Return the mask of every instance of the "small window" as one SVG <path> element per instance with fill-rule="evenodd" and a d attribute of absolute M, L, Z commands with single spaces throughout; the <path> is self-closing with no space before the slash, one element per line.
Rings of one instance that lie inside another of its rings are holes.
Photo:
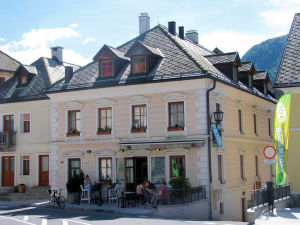
<path fill-rule="evenodd" d="M 224 178 L 223 165 L 223 157 L 222 155 L 218 155 L 218 181 L 222 184 L 224 182 Z"/>
<path fill-rule="evenodd" d="M 172 102 L 168 104 L 169 116 L 169 130 L 173 130 L 175 128 L 179 130 L 183 130 L 184 128 L 185 123 L 184 122 L 184 102 Z"/>
<path fill-rule="evenodd" d="M 253 123 L 254 127 L 254 134 L 257 135 L 257 121 L 256 114 L 253 114 L 253 121 L 254 125 Z"/>
<path fill-rule="evenodd" d="M 22 156 L 21 159 L 21 175 L 30 175 L 30 157 L 28 156 Z"/>
<path fill-rule="evenodd" d="M 5 77 L 0 77 L 0 84 L 4 83 L 5 81 Z"/>
<path fill-rule="evenodd" d="M 255 157 L 255 172 L 257 179 L 259 176 L 259 162 L 257 154 Z"/>
<path fill-rule="evenodd" d="M 224 203 L 222 202 L 220 202 L 220 213 L 221 215 L 224 214 Z"/>
<path fill-rule="evenodd" d="M 98 134 L 109 134 L 111 133 L 112 125 L 112 109 L 111 107 L 108 107 L 104 108 L 100 108 L 99 111 L 99 121 Z"/>
<path fill-rule="evenodd" d="M 68 173 L 69 177 L 71 177 L 75 174 L 79 174 L 81 170 L 81 163 L 80 158 L 71 158 L 73 159 L 69 159 L 68 166 Z"/>
<path fill-rule="evenodd" d="M 102 63 L 101 61 L 102 72 L 102 76 L 106 77 L 109 76 L 113 76 L 113 62 L 111 61 L 103 61 Z"/>
<path fill-rule="evenodd" d="M 240 155 L 240 177 L 242 181 L 245 181 L 245 164 L 244 166 L 245 162 L 244 159 L 244 155 Z"/>
<path fill-rule="evenodd" d="M 21 125 L 20 123 L 21 132 L 24 133 L 30 133 L 30 114 L 28 113 L 23 113 L 25 114 L 21 114 L 20 117 Z"/>
<path fill-rule="evenodd" d="M 25 75 L 22 75 L 22 77 L 21 75 L 19 79 L 20 85 L 27 85 L 27 76 Z"/>
<path fill-rule="evenodd" d="M 243 127 L 243 114 L 242 110 L 239 109 L 238 112 L 239 131 L 241 134 L 244 134 Z"/>
<path fill-rule="evenodd" d="M 146 56 L 137 56 L 133 57 L 133 73 L 142 73 L 146 72 Z"/>
<path fill-rule="evenodd" d="M 103 180 L 111 180 L 112 178 L 112 158 L 99 158 L 99 167 L 100 181 Z"/>
<path fill-rule="evenodd" d="M 170 156 L 170 178 L 185 176 L 185 156 Z"/>
<path fill-rule="evenodd" d="M 146 105 L 135 105 L 133 106 L 132 107 L 132 132 L 146 132 L 147 126 L 147 114 Z"/>
<path fill-rule="evenodd" d="M 68 131 L 67 135 L 70 136 L 78 136 L 80 135 L 81 127 L 81 111 L 79 110 L 70 110 L 72 111 L 68 111 Z"/>
<path fill-rule="evenodd" d="M 14 130 L 14 115 L 4 115 L 3 118 L 3 131 L 6 132 L 13 132 Z"/>
<path fill-rule="evenodd" d="M 271 124 L 271 120 L 272 119 L 268 118 L 268 132 L 270 137 L 272 137 L 272 131 Z"/>
<path fill-rule="evenodd" d="M 221 107 L 220 103 L 216 103 L 216 111 L 221 111 Z"/>

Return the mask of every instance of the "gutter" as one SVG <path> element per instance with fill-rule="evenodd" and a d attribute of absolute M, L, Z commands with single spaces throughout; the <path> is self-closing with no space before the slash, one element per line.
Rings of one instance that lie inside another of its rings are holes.
<path fill-rule="evenodd" d="M 215 79 L 211 79 L 213 80 L 213 87 L 207 90 L 206 93 L 206 98 L 207 116 L 207 125 L 208 143 L 208 159 L 209 177 L 209 220 L 212 220 L 212 171 L 211 148 L 210 129 L 210 106 L 209 95 L 211 91 L 215 89 L 216 85 L 216 81 Z"/>

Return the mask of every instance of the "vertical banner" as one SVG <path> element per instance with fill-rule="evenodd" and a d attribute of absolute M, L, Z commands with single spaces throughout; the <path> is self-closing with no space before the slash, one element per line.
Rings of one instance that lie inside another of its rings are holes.
<path fill-rule="evenodd" d="M 282 96 L 279 99 L 276 105 L 275 111 L 274 126 L 274 146 L 277 152 L 276 157 L 276 185 L 284 185 L 286 180 L 287 162 L 288 143 L 289 139 L 289 131 L 290 111 L 291 93 L 287 93 Z"/>
<path fill-rule="evenodd" d="M 221 135 L 220 135 L 215 123 L 213 123 L 212 126 L 213 134 L 215 138 L 216 143 L 218 147 L 222 147 L 222 140 Z"/>

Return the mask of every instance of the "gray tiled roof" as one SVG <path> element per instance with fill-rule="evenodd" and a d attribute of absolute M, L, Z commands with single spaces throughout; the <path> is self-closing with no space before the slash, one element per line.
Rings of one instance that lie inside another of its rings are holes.
<path fill-rule="evenodd" d="M 279 68 L 276 79 L 275 84 L 277 87 L 292 86 L 300 86 L 300 13 L 296 13 L 298 14 L 295 14 L 294 18 L 289 34 L 285 49 Z"/>
<path fill-rule="evenodd" d="M 5 52 L 0 51 L 0 70 L 8 71 L 12 72 L 17 71 L 15 70 L 19 67 L 20 63 L 16 60 L 4 53 Z"/>
<path fill-rule="evenodd" d="M 267 71 L 256 71 L 256 72 L 253 76 L 253 80 L 266 80 L 268 75 Z"/>
<path fill-rule="evenodd" d="M 122 52 L 110 46 L 106 45 L 117 57 L 127 60 L 130 60 L 128 57 L 124 56 L 124 52 Z"/>
<path fill-rule="evenodd" d="M 238 67 L 238 72 L 245 72 L 250 71 L 253 66 L 253 63 L 251 62 L 242 62 L 241 65 L 241 67 Z"/>
<path fill-rule="evenodd" d="M 233 63 L 236 59 L 238 53 L 236 52 L 232 52 L 230 53 L 226 53 L 215 55 L 206 55 L 205 57 L 214 65 L 218 64 Z"/>

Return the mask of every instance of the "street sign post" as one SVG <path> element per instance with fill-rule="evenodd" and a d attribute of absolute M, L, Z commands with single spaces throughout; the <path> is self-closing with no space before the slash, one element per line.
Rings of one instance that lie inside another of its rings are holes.
<path fill-rule="evenodd" d="M 266 164 L 270 165 L 270 180 L 272 183 L 272 169 L 274 164 L 276 164 L 276 160 L 274 159 L 276 155 L 276 151 L 274 147 L 270 145 L 269 145 L 265 147 L 263 151 L 263 154 L 265 158 L 264 160 L 264 164 Z"/>

